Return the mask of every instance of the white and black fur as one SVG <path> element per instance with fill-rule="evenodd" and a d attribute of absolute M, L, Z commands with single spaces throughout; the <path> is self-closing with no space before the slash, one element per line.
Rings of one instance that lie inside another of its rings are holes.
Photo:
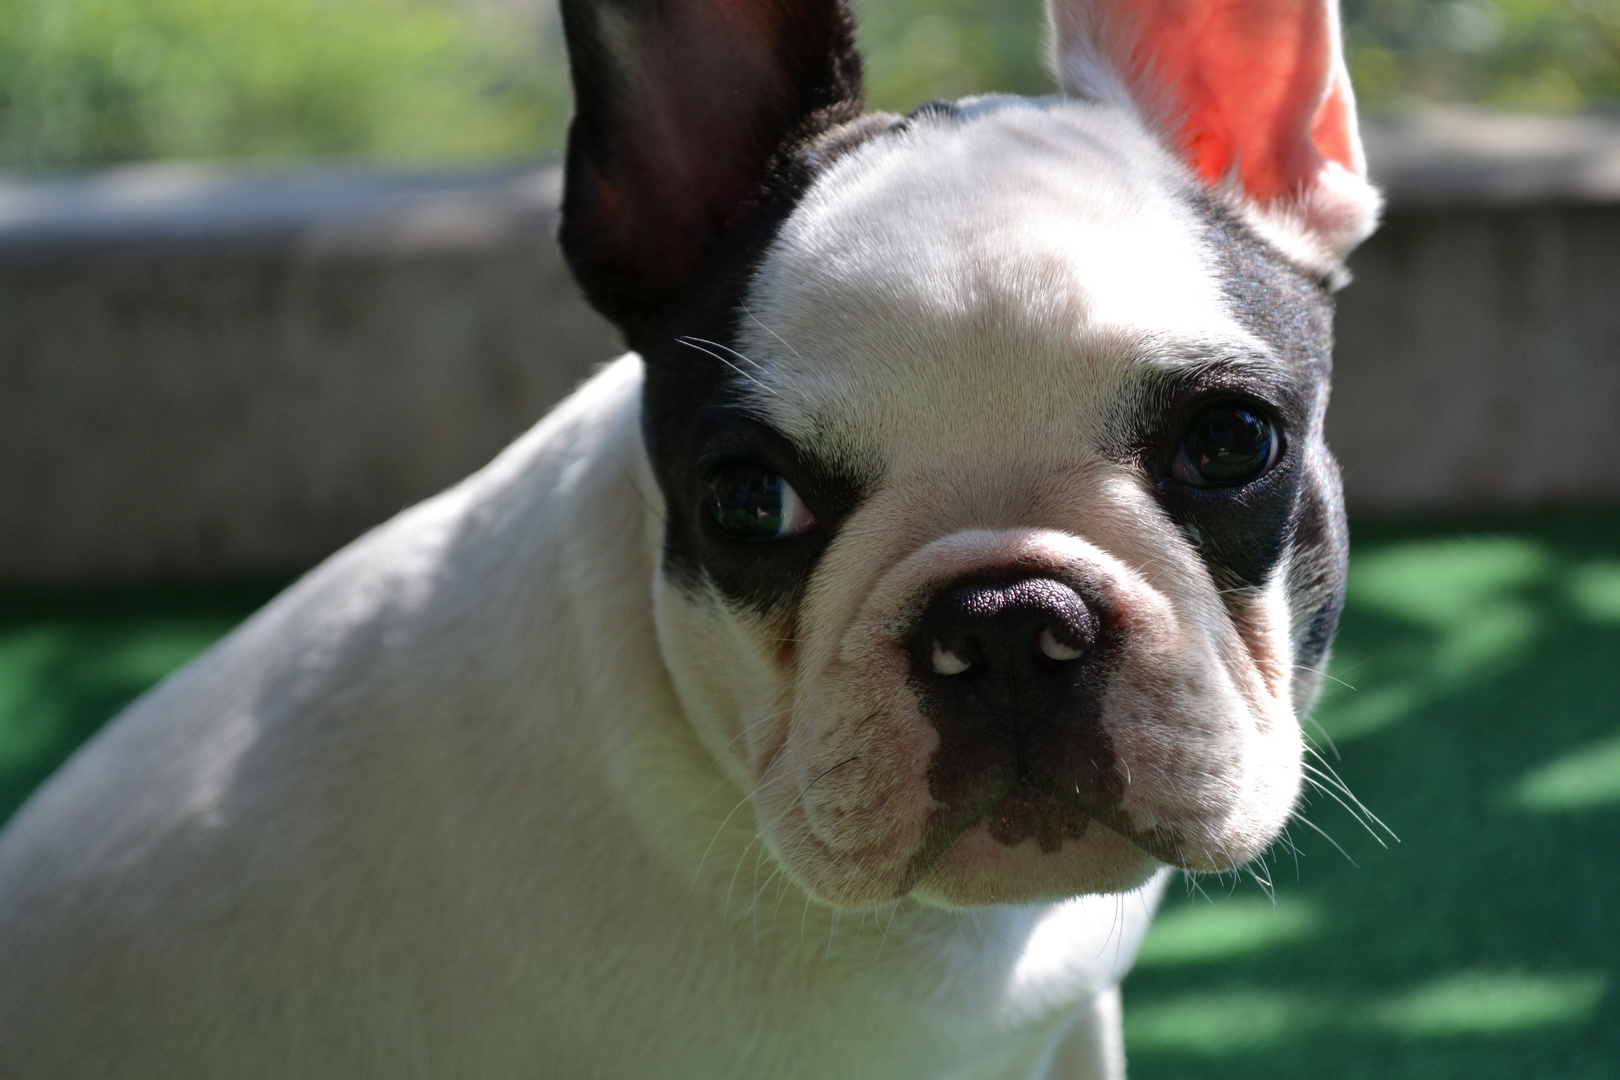
<path fill-rule="evenodd" d="M 213 650 L 132 706 L 34 796 L 0 840 L 0 1074 L 8 1077 L 375 1076 L 1062 1078 L 1123 1076 L 1118 992 L 1169 868 L 1227 872 L 1262 854 L 1292 814 L 1301 782 L 1299 717 L 1314 697 L 1343 596 L 1346 537 L 1336 468 L 1323 442 L 1334 285 L 1344 253 L 1372 227 L 1378 198 L 1364 183 L 1331 2 L 1262 0 L 1321 72 L 1300 115 L 1340 152 L 1290 157 L 1274 191 L 1246 159 L 1198 159 L 1174 53 L 1203 30 L 1148 47 L 1198 5 L 1057 0 L 1053 19 L 1063 97 L 931 103 L 909 116 L 863 115 L 851 17 L 836 0 L 563 0 L 576 90 L 561 241 L 589 299 L 622 326 L 633 353 L 607 367 L 478 475 L 373 531 L 315 570 Z M 1261 418 L 1274 438 L 1265 467 L 1240 482 L 1207 483 L 1184 463 L 1191 427 L 1220 407 Z M 728 476 L 768 477 L 800 507 L 779 538 L 747 542 L 721 525 Z"/>

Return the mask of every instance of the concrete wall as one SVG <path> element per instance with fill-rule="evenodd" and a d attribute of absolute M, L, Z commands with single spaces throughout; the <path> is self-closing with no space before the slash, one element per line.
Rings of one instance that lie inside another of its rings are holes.
<path fill-rule="evenodd" d="M 551 243 L 559 175 L 547 165 L 482 174 L 332 170 L 265 175 L 165 165 L 56 181 L 0 182 L 0 581 L 193 577 L 306 567 L 358 532 L 476 468 L 617 348 L 611 330 L 582 304 Z M 1342 294 L 1330 438 L 1344 463 L 1353 511 L 1446 510 L 1620 497 L 1620 124 L 1584 120 L 1538 125 L 1449 115 L 1369 133 L 1373 169 L 1391 198 L 1386 227 L 1352 261 L 1357 281 Z"/>
<path fill-rule="evenodd" d="M 1353 510 L 1442 510 L 1620 499 L 1620 206 L 1545 205 L 1511 209 L 1463 208 L 1392 212 L 1383 231 L 1354 258 L 1356 279 L 1341 299 L 1328 437 L 1345 470 L 1347 497 Z"/>
<path fill-rule="evenodd" d="M 193 577 L 306 567 L 360 532 L 480 466 L 570 389 L 591 365 L 619 352 L 612 330 L 581 301 L 552 243 L 560 174 L 546 167 L 489 176 L 340 173 L 257 178 L 165 167 L 0 194 L 0 580 L 77 580 L 172 576 Z"/>
<path fill-rule="evenodd" d="M 1367 132 L 1371 168 L 1390 199 L 1384 225 L 1351 259 L 1356 281 L 1340 295 L 1334 393 L 1329 414 L 1329 439 L 1345 468 L 1347 497 L 1353 511 L 1450 510 L 1620 499 L 1620 121 L 1595 119 L 1535 120 L 1444 114 Z"/>

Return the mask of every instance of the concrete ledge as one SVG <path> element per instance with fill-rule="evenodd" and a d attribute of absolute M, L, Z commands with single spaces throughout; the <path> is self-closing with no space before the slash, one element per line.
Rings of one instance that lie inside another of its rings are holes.
<path fill-rule="evenodd" d="M 1357 280 L 1341 295 L 1329 440 L 1345 469 L 1347 498 L 1353 510 L 1432 511 L 1620 500 L 1620 205 L 1564 205 L 1502 210 L 1395 211 L 1379 234 L 1352 260 Z"/>
<path fill-rule="evenodd" d="M 1368 511 L 1440 511 L 1620 499 L 1620 249 L 1620 117 L 1507 117 L 1452 111 L 1425 114 L 1366 132 L 1371 173 L 1385 189 L 1389 204 L 1383 228 L 1351 258 L 1356 281 L 1340 295 L 1334 395 L 1328 436 L 1344 467 L 1351 508 Z"/>
<path fill-rule="evenodd" d="M 50 185 L 14 184 L 0 188 L 0 506 L 0 580 L 84 580 L 280 571 L 307 567 L 361 531 L 478 467 L 568 391 L 592 364 L 618 352 L 614 334 L 581 300 L 552 243 L 560 176 L 556 167 L 542 166 L 490 175 L 337 173 L 277 176 L 155 166 Z"/>
<path fill-rule="evenodd" d="M 481 250 L 547 242 L 554 227 L 561 185 L 560 167 L 544 163 L 488 172 L 436 169 L 385 172 L 370 168 L 321 166 L 256 172 L 205 164 L 153 164 L 110 169 L 89 175 L 30 181 L 0 179 L 0 266 L 27 266 L 123 254 L 143 258 L 172 254 L 295 255 L 316 258 L 346 255 L 371 257 Z"/>
<path fill-rule="evenodd" d="M 1620 117 L 1505 116 L 1462 110 L 1436 110 L 1368 127 L 1364 133 L 1371 174 L 1385 191 L 1396 214 L 1428 209 L 1498 208 L 1620 202 Z"/>
<path fill-rule="evenodd" d="M 612 330 L 583 304 L 551 241 L 560 184 L 556 167 L 539 164 L 483 173 L 325 169 L 283 173 L 156 165 L 52 181 L 0 182 L 0 580 L 102 580 L 160 575 L 195 577 L 306 567 L 362 530 L 479 466 L 617 348 Z M 1620 122 L 1589 119 L 1552 122 L 1439 114 L 1368 132 L 1373 172 L 1390 196 L 1386 227 L 1352 259 L 1357 281 L 1342 294 L 1330 437 L 1345 467 L 1353 511 L 1439 510 L 1620 497 Z"/>

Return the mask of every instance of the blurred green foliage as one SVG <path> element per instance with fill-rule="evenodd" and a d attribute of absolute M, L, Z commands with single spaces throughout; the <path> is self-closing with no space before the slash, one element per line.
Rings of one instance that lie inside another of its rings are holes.
<path fill-rule="evenodd" d="M 1043 0 L 850 0 L 859 20 L 869 103 L 876 108 L 907 112 L 921 102 L 936 98 L 949 99 L 990 92 L 1036 95 L 1050 93 L 1055 89 L 1046 64 L 1046 32 Z"/>
<path fill-rule="evenodd" d="M 496 156 L 530 152 L 559 143 L 567 108 L 566 72 L 560 48 L 526 6 L 474 6 L 455 0 L 0 0 L 0 164 L 28 168 L 176 157 L 257 158 L 339 154 L 390 158 Z"/>
<path fill-rule="evenodd" d="M 0 166 L 30 169 L 176 157 L 268 158 L 331 154 L 379 158 L 493 158 L 547 153 L 560 145 L 568 108 L 566 66 L 551 0 L 0 0 Z M 1344 0 L 1347 49 L 1364 110 L 1377 113 L 1434 101 L 1564 111 L 1620 100 L 1620 0 Z M 907 110 L 923 100 L 992 91 L 1048 93 L 1041 0 L 855 0 L 868 62 L 869 97 L 876 107 Z"/>
<path fill-rule="evenodd" d="M 1344 0 L 1346 42 L 1354 84 L 1364 109 L 1374 113 L 1425 102 L 1470 102 L 1505 108 L 1565 111 L 1620 100 L 1620 0 Z"/>

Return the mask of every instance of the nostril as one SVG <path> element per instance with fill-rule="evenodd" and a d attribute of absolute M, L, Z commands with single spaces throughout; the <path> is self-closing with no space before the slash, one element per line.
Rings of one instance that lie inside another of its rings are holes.
<path fill-rule="evenodd" d="M 945 648 L 942 643 L 936 640 L 933 645 L 931 663 L 933 671 L 937 674 L 945 676 L 952 676 L 964 673 L 971 667 L 971 662 L 954 652 Z"/>
<path fill-rule="evenodd" d="M 1061 663 L 1075 660 L 1081 657 L 1086 651 L 1083 646 L 1072 645 L 1058 639 L 1050 628 L 1042 628 L 1037 639 L 1037 647 L 1041 654 L 1050 660 Z"/>

